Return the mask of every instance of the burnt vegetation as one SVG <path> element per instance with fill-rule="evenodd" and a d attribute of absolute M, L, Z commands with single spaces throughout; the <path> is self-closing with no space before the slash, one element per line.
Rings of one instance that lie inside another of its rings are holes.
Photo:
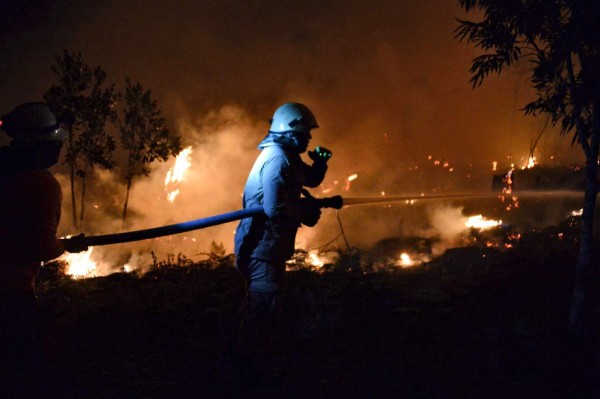
<path fill-rule="evenodd" d="M 285 309 L 280 334 L 267 358 L 269 368 L 281 376 L 281 385 L 247 392 L 237 387 L 231 353 L 236 331 L 238 310 L 244 295 L 244 283 L 233 267 L 233 257 L 215 242 L 202 262 L 193 262 L 181 254 L 155 260 L 147 274 L 115 273 L 104 277 L 75 279 L 65 276 L 60 264 L 47 264 L 37 283 L 49 369 L 46 376 L 49 389 L 60 397 L 112 398 L 125 397 L 153 398 L 224 397 L 240 393 L 265 397 L 416 397 L 425 398 L 468 397 L 597 398 L 598 348 L 598 275 L 589 280 L 591 296 L 586 308 L 587 335 L 575 338 L 569 335 L 566 322 L 577 260 L 580 217 L 570 217 L 557 226 L 521 232 L 518 240 L 506 229 L 477 233 L 470 242 L 418 266 L 402 268 L 392 262 L 393 254 L 408 244 L 426 253 L 434 242 L 415 238 L 382 241 L 370 251 L 341 251 L 336 259 L 317 270 L 306 262 L 306 253 L 298 251 L 287 274 Z"/>

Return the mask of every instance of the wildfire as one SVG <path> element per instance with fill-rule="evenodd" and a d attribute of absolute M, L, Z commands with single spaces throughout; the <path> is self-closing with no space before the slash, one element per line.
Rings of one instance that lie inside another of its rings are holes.
<path fill-rule="evenodd" d="M 464 225 L 468 228 L 474 228 L 482 230 L 493 228 L 501 225 L 503 220 L 488 220 L 484 219 L 482 215 L 470 216 Z"/>
<path fill-rule="evenodd" d="M 529 156 L 527 164 L 522 168 L 524 169 L 528 169 L 533 168 L 536 164 L 536 157 L 532 156 Z"/>
<path fill-rule="evenodd" d="M 396 265 L 402 268 L 408 268 L 416 266 L 431 260 L 430 256 L 422 254 L 410 254 L 406 252 L 402 252 L 399 257 L 396 261 Z"/>
<path fill-rule="evenodd" d="M 191 159 L 192 147 L 190 146 L 181 151 L 176 157 L 174 166 L 170 168 L 166 175 L 165 184 L 166 197 L 169 202 L 173 203 L 176 198 L 180 193 L 179 188 L 173 188 L 174 185 L 184 180 L 186 172 L 191 166 Z"/>
<path fill-rule="evenodd" d="M 309 263 L 313 266 L 317 268 L 321 268 L 325 263 L 319 256 L 318 250 L 313 250 L 308 253 L 308 257 Z"/>
<path fill-rule="evenodd" d="M 60 256 L 57 260 L 66 262 L 68 266 L 66 273 L 67 274 L 74 277 L 87 277 L 92 276 L 96 273 L 97 267 L 96 262 L 91 259 L 91 255 L 93 251 L 93 247 L 90 247 L 87 251 L 78 253 L 66 253 Z"/>
<path fill-rule="evenodd" d="M 405 267 L 409 267 L 414 265 L 415 263 L 410 257 L 407 253 L 403 253 L 400 255 L 399 264 L 400 266 Z"/>
<path fill-rule="evenodd" d="M 571 212 L 571 216 L 582 216 L 583 214 L 583 208 L 579 209 L 581 210 L 575 210 Z"/>
<path fill-rule="evenodd" d="M 315 249 L 308 252 L 305 259 L 305 263 L 313 268 L 313 269 L 318 270 L 327 264 L 333 263 L 338 255 L 334 252 L 321 252 L 319 249 Z"/>

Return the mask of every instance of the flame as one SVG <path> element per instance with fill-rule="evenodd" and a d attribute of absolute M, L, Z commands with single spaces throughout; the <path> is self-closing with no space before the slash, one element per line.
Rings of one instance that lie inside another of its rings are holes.
<path fill-rule="evenodd" d="M 325 263 L 319 256 L 318 250 L 313 250 L 308 253 L 308 259 L 311 265 L 317 268 L 318 268 L 322 267 Z"/>
<path fill-rule="evenodd" d="M 184 180 L 187 171 L 191 165 L 191 159 L 192 147 L 190 146 L 181 151 L 176 157 L 174 166 L 170 168 L 166 175 L 165 184 L 166 197 L 169 202 L 173 203 L 176 198 L 180 193 L 179 188 L 169 188 Z"/>
<path fill-rule="evenodd" d="M 78 253 L 65 253 L 56 260 L 67 262 L 68 266 L 66 274 L 75 277 L 87 277 L 95 275 L 97 268 L 96 262 L 91 259 L 91 255 L 93 251 L 93 247 L 90 247 L 87 251 Z"/>
<path fill-rule="evenodd" d="M 529 156 L 527 164 L 522 168 L 524 169 L 528 169 L 533 168 L 536 164 L 536 157 L 532 156 Z"/>
<path fill-rule="evenodd" d="M 425 254 L 410 254 L 406 252 L 402 252 L 396 262 L 397 265 L 402 268 L 408 268 L 412 267 L 417 266 L 425 262 L 429 262 L 431 259 L 431 257 Z"/>
<path fill-rule="evenodd" d="M 328 251 L 322 252 L 318 249 L 313 249 L 308 252 L 305 260 L 306 264 L 312 267 L 313 269 L 318 270 L 327 264 L 333 263 L 337 257 L 337 253 Z"/>
<path fill-rule="evenodd" d="M 403 253 L 400 255 L 399 264 L 400 266 L 405 267 L 409 267 L 414 265 L 415 263 L 410 257 L 407 253 Z"/>
<path fill-rule="evenodd" d="M 502 225 L 502 220 L 488 220 L 484 219 L 482 215 L 470 216 L 466 222 L 465 221 L 465 226 L 469 228 L 476 228 L 482 230 L 488 229 Z"/>
<path fill-rule="evenodd" d="M 582 216 L 583 214 L 583 208 L 579 209 L 581 210 L 575 210 L 571 212 L 571 216 Z"/>

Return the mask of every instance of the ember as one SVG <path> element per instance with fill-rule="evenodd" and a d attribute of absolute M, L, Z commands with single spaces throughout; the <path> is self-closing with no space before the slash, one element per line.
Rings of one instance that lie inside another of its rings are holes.
<path fill-rule="evenodd" d="M 416 264 L 415 263 L 410 257 L 407 253 L 403 253 L 400 255 L 399 264 L 399 265 L 403 267 L 408 267 L 413 266 Z"/>
<path fill-rule="evenodd" d="M 317 268 L 321 268 L 324 264 L 323 260 L 319 257 L 319 254 L 317 250 L 313 250 L 308 253 L 308 259 L 311 265 Z"/>

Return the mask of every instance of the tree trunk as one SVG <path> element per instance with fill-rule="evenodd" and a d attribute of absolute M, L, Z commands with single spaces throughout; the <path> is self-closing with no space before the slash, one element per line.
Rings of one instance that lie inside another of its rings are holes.
<path fill-rule="evenodd" d="M 127 180 L 126 196 L 123 209 L 122 220 L 122 227 L 125 228 L 126 226 L 126 220 L 128 203 L 130 190 L 132 181 L 132 177 L 128 177 Z"/>
<path fill-rule="evenodd" d="M 80 226 L 83 230 L 83 223 L 85 207 L 86 184 L 87 175 L 89 168 L 90 170 L 89 165 L 86 164 L 86 165 L 82 178 L 82 190 L 80 200 L 81 204 L 80 217 Z"/>
<path fill-rule="evenodd" d="M 598 192 L 598 163 L 600 132 L 593 130 L 590 146 L 586 155 L 586 185 L 582 218 L 581 235 L 575 279 L 575 284 L 569 318 L 569 329 L 572 334 L 579 335 L 584 332 L 584 323 L 583 310 L 586 297 L 588 279 L 592 262 L 594 241 L 593 236 L 594 217 L 596 201 Z"/>
<path fill-rule="evenodd" d="M 74 158 L 73 149 L 73 129 L 69 127 L 68 144 L 68 155 L 71 159 L 69 160 L 70 178 L 71 195 L 72 211 L 73 224 L 76 231 L 78 229 L 77 208 L 76 204 L 75 183 L 76 174 L 75 173 L 76 166 L 76 162 Z"/>

